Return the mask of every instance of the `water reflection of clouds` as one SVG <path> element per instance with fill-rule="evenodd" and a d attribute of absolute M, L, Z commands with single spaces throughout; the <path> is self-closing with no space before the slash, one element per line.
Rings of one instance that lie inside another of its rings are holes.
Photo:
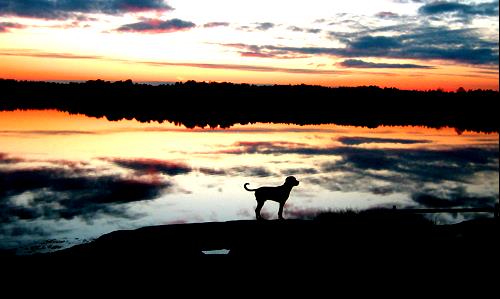
<path fill-rule="evenodd" d="M 471 193 L 466 190 L 467 185 L 477 184 L 476 175 L 485 172 L 492 173 L 491 179 L 495 180 L 499 169 L 498 162 L 498 145 L 481 146 L 475 147 L 470 146 L 442 147 L 434 149 L 420 148 L 363 148 L 356 146 L 365 143 L 400 143 L 405 144 L 430 143 L 426 140 L 354 137 L 340 139 L 341 142 L 351 146 L 311 146 L 306 144 L 281 141 L 273 142 L 237 142 L 230 147 L 219 150 L 216 154 L 228 154 L 233 155 L 250 154 L 271 155 L 275 156 L 288 155 L 313 156 L 320 164 L 319 168 L 305 167 L 284 169 L 280 172 L 285 175 L 306 174 L 304 181 L 331 191 L 352 192 L 366 192 L 382 196 L 398 193 L 408 194 L 415 204 L 428 207 L 449 206 L 462 206 L 466 207 L 491 206 L 498 200 L 498 191 L 486 190 L 480 194 Z M 429 186 L 438 184 L 439 188 Z"/>
<path fill-rule="evenodd" d="M 478 208 L 485 207 L 493 207 L 498 200 L 498 195 L 482 196 L 472 194 L 468 192 L 464 186 L 457 186 L 450 189 L 443 189 L 425 188 L 412 194 L 412 199 L 417 203 L 424 206 L 434 208 L 466 207 Z"/>
<path fill-rule="evenodd" d="M 37 221 L 57 221 L 60 229 L 77 230 L 82 228 L 67 226 L 70 219 L 90 226 L 93 221 L 115 221 L 125 228 L 131 223 L 143 224 L 178 223 L 227 219 L 253 219 L 254 196 L 242 189 L 243 183 L 249 182 L 254 186 L 281 184 L 284 176 L 295 175 L 301 182 L 300 188 L 295 189 L 285 211 L 285 217 L 310 218 L 319 211 L 347 206 L 355 208 L 388 205 L 438 207 L 476 207 L 491 206 L 498 198 L 498 137 L 478 134 L 472 136 L 443 134 L 442 140 L 434 130 L 428 134 L 410 134 L 396 130 L 377 130 L 377 134 L 366 135 L 372 131 L 367 129 L 337 128 L 301 128 L 271 127 L 267 128 L 237 128 L 229 131 L 199 129 L 195 131 L 177 128 L 131 128 L 139 132 L 150 132 L 159 134 L 143 140 L 159 142 L 150 144 L 142 140 L 138 151 L 128 151 L 128 137 L 111 141 L 118 151 L 107 151 L 105 146 L 89 150 L 95 144 L 102 145 L 102 139 L 74 139 L 75 149 L 93 153 L 85 156 L 62 155 L 67 148 L 51 155 L 44 152 L 47 148 L 22 148 L 24 154 L 15 154 L 17 147 L 12 147 L 5 153 L 0 153 L 0 238 L 7 236 L 15 238 L 23 236 L 52 237 L 57 230 L 55 225 L 47 229 Z M 58 135 L 30 132 L 41 138 L 45 136 L 53 138 L 88 135 L 90 137 L 108 133 L 128 132 L 132 129 L 117 128 L 93 134 L 67 130 Z M 270 218 L 276 214 L 271 204 L 266 213 Z M 15 144 L 11 135 L 6 141 Z M 186 212 L 179 212 L 179 207 L 183 207 Z"/>
<path fill-rule="evenodd" d="M 114 164 L 117 166 L 131 170 L 132 170 L 141 174 L 151 174 L 158 173 L 172 176 L 173 175 L 187 174 L 192 171 L 191 167 L 186 164 L 182 162 L 170 161 L 157 159 L 145 158 L 101 158 L 101 160 L 109 162 Z"/>
<path fill-rule="evenodd" d="M 357 137 L 359 136 L 354 137 L 340 136 L 336 140 L 345 145 L 355 145 L 375 143 L 402 144 L 419 144 L 432 143 L 432 141 L 428 140 L 409 139 L 393 138 L 384 138 L 362 137 Z"/>
<path fill-rule="evenodd" d="M 212 175 L 235 176 L 259 177 L 269 177 L 277 174 L 267 168 L 262 166 L 236 166 L 234 167 L 224 168 L 226 169 L 220 168 L 218 169 L 214 168 L 202 167 L 198 169 L 199 172 L 206 175 Z"/>
<path fill-rule="evenodd" d="M 77 176 L 56 170 L 45 169 L 41 170 L 31 169 L 26 170 L 2 172 L 0 174 L 8 179 L 2 179 L 2 201 L 0 205 L 0 222 L 9 222 L 19 220 L 54 219 L 71 219 L 75 217 L 81 217 L 85 219 L 91 219 L 100 214 L 122 217 L 129 217 L 125 209 L 121 204 L 141 200 L 153 199 L 161 195 L 161 191 L 170 188 L 170 182 L 150 182 L 142 180 L 134 180 L 117 176 Z M 30 197 L 26 205 L 16 204 L 15 196 L 24 194 Z"/>
<path fill-rule="evenodd" d="M 117 167 L 133 171 L 137 175 L 106 174 L 86 162 L 63 160 L 46 160 L 52 166 L 4 167 L 28 161 L 2 153 L 0 159 L 1 168 L 0 191 L 1 203 L 0 222 L 10 222 L 16 219 L 70 219 L 74 217 L 89 219 L 99 214 L 128 217 L 126 210 L 119 204 L 156 198 L 172 188 L 173 183 L 164 177 L 187 174 L 194 172 L 210 176 L 237 176 L 255 178 L 273 177 L 279 173 L 284 176 L 293 175 L 304 175 L 304 181 L 331 191 L 354 192 L 366 192 L 382 196 L 397 193 L 409 193 L 415 203 L 426 206 L 475 206 L 474 200 L 489 205 L 498 198 L 498 194 L 476 195 L 467 192 L 464 185 L 473 183 L 475 175 L 482 172 L 498 172 L 498 147 L 434 149 L 396 149 L 362 148 L 355 146 L 340 146 L 318 147 L 300 143 L 280 141 L 274 142 L 241 142 L 234 143 L 231 149 L 223 148 L 213 154 L 238 155 L 247 154 L 280 156 L 286 154 L 317 157 L 316 165 L 301 165 L 301 159 L 296 161 L 293 167 L 289 164 L 273 163 L 274 167 L 243 165 L 217 168 L 205 167 L 194 168 L 186 163 L 156 159 L 136 158 L 99 158 Z M 394 142 L 405 143 L 405 140 L 397 140 L 357 137 L 343 142 L 352 145 L 368 142 Z M 426 185 L 433 183 L 445 186 L 445 182 L 455 183 L 448 192 L 440 193 Z M 14 202 L 14 197 L 25 193 L 32 197 L 28 204 L 18 205 Z"/>
<path fill-rule="evenodd" d="M 0 135 L 21 137 L 24 136 L 31 138 L 38 136 L 58 136 L 79 135 L 92 135 L 100 133 L 96 131 L 73 130 L 0 130 Z"/>
<path fill-rule="evenodd" d="M 305 174 L 309 175 L 314 174 L 318 174 L 319 172 L 320 171 L 316 168 L 307 167 L 303 167 L 301 168 L 291 168 L 283 169 L 281 170 L 281 174 L 285 176 L 289 176 Z"/>
<path fill-rule="evenodd" d="M 100 215 L 123 217 L 133 217 L 123 205 L 131 202 L 154 199 L 171 189 L 173 185 L 170 181 L 153 179 L 146 177 L 132 177 L 119 174 L 102 174 L 98 169 L 89 167 L 83 162 L 84 168 L 78 163 L 69 163 L 63 160 L 59 165 L 46 166 L 16 167 L 11 158 L 2 159 L 3 164 L 9 163 L 11 167 L 0 167 L 0 223 L 8 223 L 22 220 L 51 219 L 55 220 L 79 217 L 86 220 L 90 220 Z"/>
<path fill-rule="evenodd" d="M 0 135 L 7 136 L 13 136 L 20 137 L 24 136 L 32 138 L 38 135 L 41 136 L 58 136 L 81 135 L 100 135 L 109 134 L 132 133 L 146 133 L 150 132 L 155 133 L 212 133 L 233 134 L 286 133 L 342 133 L 348 131 L 347 129 L 337 128 L 300 127 L 290 128 L 292 127 L 273 128 L 269 127 L 249 127 L 237 126 L 229 128 L 194 128 L 190 129 L 176 126 L 174 127 L 146 127 L 142 128 L 134 127 L 124 127 L 109 129 L 83 130 L 60 130 L 56 129 L 38 130 L 0 130 Z"/>
<path fill-rule="evenodd" d="M 0 165 L 5 164 L 3 165 L 9 164 L 18 163 L 23 161 L 24 160 L 16 157 L 12 157 L 12 156 L 5 153 L 0 153 Z"/>

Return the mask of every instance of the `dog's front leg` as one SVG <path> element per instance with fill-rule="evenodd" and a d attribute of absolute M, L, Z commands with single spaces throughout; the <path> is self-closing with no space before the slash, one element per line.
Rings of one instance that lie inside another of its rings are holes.
<path fill-rule="evenodd" d="M 278 213 L 278 217 L 281 221 L 282 220 L 284 219 L 282 213 L 283 215 L 284 202 L 280 202 L 280 204 Z"/>

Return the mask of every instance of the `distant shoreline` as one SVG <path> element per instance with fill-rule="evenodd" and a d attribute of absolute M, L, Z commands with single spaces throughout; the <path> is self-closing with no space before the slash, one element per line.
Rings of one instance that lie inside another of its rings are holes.
<path fill-rule="evenodd" d="M 433 128 L 454 127 L 457 131 L 500 132 L 494 105 L 498 98 L 500 92 L 491 90 L 460 90 L 449 92 L 438 90 L 420 91 L 391 88 L 381 88 L 376 86 L 342 87 L 335 88 L 307 85 L 258 85 L 223 83 L 210 83 L 190 81 L 182 83 L 153 85 L 133 82 L 131 80 L 112 82 L 100 80 L 64 83 L 8 80 L 0 79 L 0 89 L 2 93 L 0 100 L 0 110 L 31 109 L 53 109 L 95 117 L 105 117 L 110 121 L 134 118 L 141 122 L 158 121 L 168 121 L 191 128 L 199 127 L 228 128 L 236 124 L 263 123 L 287 123 L 300 125 L 334 123 L 340 125 L 363 126 L 372 128 L 380 126 L 424 126 Z"/>

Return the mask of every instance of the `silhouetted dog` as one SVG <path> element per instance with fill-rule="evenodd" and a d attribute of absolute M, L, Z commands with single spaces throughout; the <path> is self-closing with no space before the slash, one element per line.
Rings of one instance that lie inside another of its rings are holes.
<path fill-rule="evenodd" d="M 257 203 L 257 206 L 255 210 L 257 220 L 262 219 L 260 212 L 266 200 L 271 200 L 280 203 L 278 215 L 279 219 L 283 219 L 282 212 L 283 214 L 283 208 L 285 203 L 288 198 L 292 188 L 299 185 L 299 181 L 293 176 L 290 176 L 286 178 L 284 185 L 273 187 L 262 187 L 255 189 L 251 189 L 247 188 L 248 183 L 244 183 L 244 188 L 248 191 L 255 191 L 255 195 Z"/>

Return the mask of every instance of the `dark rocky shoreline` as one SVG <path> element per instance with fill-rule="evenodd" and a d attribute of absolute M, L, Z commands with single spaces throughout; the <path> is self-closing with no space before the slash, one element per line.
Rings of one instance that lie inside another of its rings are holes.
<path fill-rule="evenodd" d="M 402 288 L 406 292 L 440 292 L 447 294 L 464 289 L 480 294 L 488 294 L 496 280 L 498 267 L 498 220 L 494 218 L 477 219 L 451 225 L 436 225 L 413 215 L 383 216 L 355 216 L 325 217 L 312 220 L 235 221 L 154 226 L 113 232 L 102 236 L 91 242 L 52 253 L 0 258 L 3 271 L 12 280 L 21 277 L 26 281 L 53 283 L 61 281 L 80 289 L 83 282 L 101 286 L 108 291 L 125 292 L 128 287 L 178 288 L 196 293 L 215 292 L 236 287 L 260 292 L 260 286 L 280 292 L 286 283 L 286 291 L 322 285 L 334 288 L 334 292 L 391 294 Z M 203 254 L 204 250 L 229 249 L 228 254 Z"/>

